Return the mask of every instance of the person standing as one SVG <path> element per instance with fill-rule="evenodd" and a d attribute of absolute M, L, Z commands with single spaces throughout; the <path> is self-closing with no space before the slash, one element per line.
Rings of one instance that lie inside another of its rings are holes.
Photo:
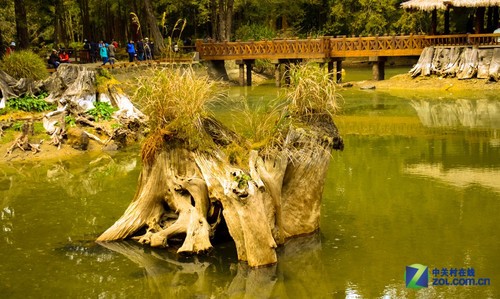
<path fill-rule="evenodd" d="M 6 56 L 8 56 L 14 52 L 15 50 L 16 45 L 14 41 L 12 41 L 9 46 L 8 48 L 7 46 L 6 52 Z"/>
<path fill-rule="evenodd" d="M 155 60 L 154 49 L 154 42 L 152 38 L 149 42 L 149 46 L 151 53 L 151 59 L 154 60 Z"/>
<path fill-rule="evenodd" d="M 95 41 L 91 41 L 90 44 L 90 53 L 91 61 L 92 63 L 97 62 L 97 56 L 99 53 L 99 45 Z"/>
<path fill-rule="evenodd" d="M 148 60 L 152 60 L 152 56 L 151 49 L 149 45 L 149 39 L 147 38 L 146 37 L 144 43 L 144 47 L 145 59 Z"/>
<path fill-rule="evenodd" d="M 115 62 L 115 47 L 113 43 L 110 43 L 107 48 L 108 54 L 108 58 L 111 65 L 113 65 Z"/>
<path fill-rule="evenodd" d="M 100 57 L 101 57 L 103 62 L 102 65 L 105 65 L 108 61 L 108 50 L 106 45 L 101 41 L 100 45 L 99 46 L 99 51 Z"/>
<path fill-rule="evenodd" d="M 139 61 L 143 61 L 144 59 L 144 44 L 141 38 L 137 43 L 137 57 Z"/>
<path fill-rule="evenodd" d="M 129 62 L 133 62 L 134 61 L 135 53 L 136 55 L 134 41 L 132 40 L 131 39 L 127 45 L 127 52 L 129 56 Z"/>
<path fill-rule="evenodd" d="M 91 60 L 91 46 L 90 42 L 86 39 L 84 39 L 84 43 L 83 48 L 86 52 L 86 56 L 84 60 L 85 63 L 93 62 Z"/>

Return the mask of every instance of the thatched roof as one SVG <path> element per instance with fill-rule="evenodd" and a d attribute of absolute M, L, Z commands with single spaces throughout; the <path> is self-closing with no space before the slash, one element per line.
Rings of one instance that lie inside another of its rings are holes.
<path fill-rule="evenodd" d="M 500 0 L 454 0 L 450 1 L 453 6 L 458 7 L 485 7 L 496 6 L 500 6 Z"/>
<path fill-rule="evenodd" d="M 450 1 L 438 0 L 411 0 L 401 3 L 401 7 L 407 9 L 415 9 L 427 11 L 431 11 L 435 9 L 446 9 L 446 7 L 445 2 L 449 2 Z"/>
<path fill-rule="evenodd" d="M 436 9 L 446 9 L 447 5 L 457 7 L 479 7 L 500 6 L 500 0 L 411 0 L 401 3 L 401 7 L 407 9 L 416 9 L 420 10 L 429 11 Z"/>

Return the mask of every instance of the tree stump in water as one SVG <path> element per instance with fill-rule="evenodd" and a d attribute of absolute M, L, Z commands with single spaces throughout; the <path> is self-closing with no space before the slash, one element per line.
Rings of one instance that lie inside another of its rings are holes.
<path fill-rule="evenodd" d="M 173 245 L 180 240 L 180 246 L 177 251 L 184 254 L 199 254 L 210 250 L 213 246 L 211 240 L 225 222 L 236 247 L 238 259 L 247 262 L 251 268 L 277 263 L 276 247 L 292 237 L 313 233 L 319 229 L 321 200 L 332 149 L 343 150 L 343 142 L 330 114 L 326 108 L 317 109 L 315 105 L 297 108 L 291 104 L 286 107 L 274 126 L 280 128 L 257 149 L 249 145 L 249 141 L 227 128 L 214 118 L 195 113 L 185 115 L 185 99 L 181 96 L 177 100 L 179 106 L 169 107 L 170 98 L 161 98 L 152 110 L 152 115 L 164 108 L 164 113 L 151 118 L 158 126 L 145 142 L 142 152 L 143 166 L 136 195 L 122 216 L 98 238 L 98 242 L 120 240 L 131 238 L 154 247 L 164 247 Z M 187 89 L 196 91 L 202 88 L 193 83 L 183 82 L 185 74 L 178 74 L 179 78 L 173 78 L 174 83 L 157 83 L 167 91 L 185 84 Z M 306 97 L 315 91 L 308 85 L 300 88 L 295 97 Z M 329 95 L 316 95 L 325 107 L 330 107 Z M 326 78 L 325 86 L 333 85 L 322 72 L 313 82 Z M 175 109 L 181 110 L 182 115 L 169 115 Z M 326 90 L 318 88 L 318 94 Z M 147 97 L 151 96 L 149 86 Z"/>
<path fill-rule="evenodd" d="M 239 260 L 247 261 L 250 266 L 261 266 L 277 262 L 275 248 L 288 238 L 311 233 L 319 229 L 321 197 L 332 148 L 342 149 L 343 143 L 334 124 L 329 115 L 320 115 L 308 121 L 307 128 L 291 126 L 283 142 L 282 150 L 270 155 L 261 154 L 256 151 L 251 152 L 248 164 L 245 168 L 232 164 L 221 148 L 209 153 L 187 150 L 181 146 L 182 142 L 167 134 L 160 136 L 164 141 L 163 148 L 155 154 L 153 159 L 143 156 L 144 168 L 140 176 L 138 190 L 134 199 L 121 218 L 100 236 L 97 241 L 119 240 L 134 236 L 140 242 L 156 247 L 168 246 L 170 239 L 180 236 L 185 237 L 182 246 L 178 249 L 178 253 L 203 253 L 213 248 L 210 239 L 223 217 L 236 246 Z M 207 136 L 217 143 L 218 136 L 233 136 L 229 131 L 212 118 L 203 121 Z M 135 236 L 145 229 L 145 233 Z M 222 207 L 222 212 L 216 207 Z"/>

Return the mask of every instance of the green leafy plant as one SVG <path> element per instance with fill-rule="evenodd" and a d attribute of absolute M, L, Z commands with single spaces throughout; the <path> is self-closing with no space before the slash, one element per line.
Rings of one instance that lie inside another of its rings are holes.
<path fill-rule="evenodd" d="M 72 127 L 76 126 L 76 120 L 74 116 L 70 115 L 66 116 L 65 117 L 65 122 L 68 126 Z"/>
<path fill-rule="evenodd" d="M 16 131 L 21 131 L 23 124 L 24 123 L 19 121 L 17 122 L 16 122 L 12 125 L 12 129 Z"/>
<path fill-rule="evenodd" d="M 47 78 L 49 75 L 45 61 L 38 55 L 31 51 L 17 51 L 9 55 L 4 57 L 0 65 L 1 69 L 11 76 L 17 79 L 26 78 L 37 80 L 41 80 Z"/>
<path fill-rule="evenodd" d="M 248 184 L 248 182 L 252 179 L 251 176 L 245 173 L 240 173 L 234 177 L 234 182 L 235 180 L 238 184 L 238 188 L 243 189 L 241 188 L 245 188 Z"/>
<path fill-rule="evenodd" d="M 41 112 L 55 109 L 55 106 L 45 101 L 44 99 L 48 94 L 44 93 L 37 96 L 27 95 L 23 97 L 9 99 L 6 106 L 14 110 L 20 110 L 28 112 Z"/>
<path fill-rule="evenodd" d="M 93 116 L 95 120 L 99 121 L 100 120 L 110 120 L 114 112 L 118 109 L 111 106 L 111 105 L 105 102 L 96 102 L 94 106 L 96 107 L 86 112 L 90 115 Z"/>

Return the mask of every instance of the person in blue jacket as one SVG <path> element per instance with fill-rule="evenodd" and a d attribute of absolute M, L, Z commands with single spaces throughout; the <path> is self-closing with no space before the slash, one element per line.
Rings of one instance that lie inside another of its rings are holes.
<path fill-rule="evenodd" d="M 105 65 L 108 61 L 108 50 L 106 44 L 103 43 L 105 42 L 101 42 L 99 50 L 99 53 L 102 59 L 103 63 L 102 65 Z"/>
<path fill-rule="evenodd" d="M 130 40 L 128 44 L 127 45 L 127 52 L 129 56 L 129 62 L 133 62 L 135 57 L 136 52 L 135 49 L 134 41 Z"/>

